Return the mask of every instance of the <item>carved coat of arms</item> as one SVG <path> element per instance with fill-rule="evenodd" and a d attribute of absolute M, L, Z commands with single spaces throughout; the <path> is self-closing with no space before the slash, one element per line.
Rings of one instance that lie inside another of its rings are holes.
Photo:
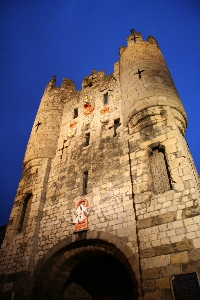
<path fill-rule="evenodd" d="M 74 136 L 77 128 L 76 129 L 77 122 L 73 121 L 75 122 L 71 122 L 69 126 L 68 135 L 68 137 L 70 137 Z"/>
<path fill-rule="evenodd" d="M 89 99 L 88 96 L 85 96 L 84 103 L 84 126 L 90 125 L 89 124 L 91 121 L 91 116 L 94 110 L 94 108 L 91 104 Z"/>
<path fill-rule="evenodd" d="M 104 107 L 104 108 L 100 110 L 100 121 L 103 123 L 105 123 L 109 121 L 109 114 L 110 116 L 109 111 L 109 107 L 105 106 L 107 107 Z"/>
<path fill-rule="evenodd" d="M 78 201 L 76 208 L 76 210 L 73 217 L 73 223 L 75 226 L 75 230 L 80 230 L 87 229 L 88 227 L 88 214 L 89 216 L 88 209 L 88 201 L 86 199 L 82 199 Z"/>

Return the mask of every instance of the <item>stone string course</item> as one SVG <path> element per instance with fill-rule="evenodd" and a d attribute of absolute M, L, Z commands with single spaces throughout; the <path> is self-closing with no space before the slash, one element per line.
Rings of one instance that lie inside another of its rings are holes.
<path fill-rule="evenodd" d="M 0 294 L 3 299 L 48 299 L 48 289 L 52 289 L 51 299 L 58 299 L 60 291 L 56 281 L 63 276 L 66 280 L 73 268 L 63 275 L 62 266 L 74 260 L 74 266 L 80 262 L 78 258 L 87 253 L 95 253 L 99 251 L 116 257 L 127 269 L 133 281 L 135 292 L 135 299 L 156 300 L 171 300 L 170 275 L 196 271 L 200 276 L 200 237 L 199 178 L 184 136 L 187 123 L 187 118 L 179 96 L 156 41 L 151 35 L 147 41 L 143 41 L 141 33 L 137 33 L 138 39 L 134 44 L 131 34 L 127 40 L 128 47 L 120 47 L 119 62 L 115 63 L 113 74 L 106 76 L 103 71 L 97 72 L 93 70 L 92 74 L 83 79 L 81 91 L 76 91 L 73 81 L 65 78 L 60 88 L 55 86 L 55 76 L 47 85 L 39 107 L 27 147 L 23 164 L 23 171 L 10 217 L 5 238 L 0 251 Z M 172 189 L 160 194 L 155 193 L 150 163 L 151 150 L 156 146 L 165 150 L 167 168 Z M 89 201 L 89 224 L 86 232 L 75 233 L 72 218 L 78 202 L 82 197 Z M 92 299 L 90 295 L 78 285 L 71 284 L 65 291 L 61 299 Z M 32 193 L 31 206 L 25 231 L 18 232 L 24 199 L 28 193 Z M 86 95 L 94 108 L 89 124 L 85 126 L 84 103 Z M 104 95 L 108 91 L 109 121 L 102 124 L 100 111 L 104 106 Z M 88 171 L 87 195 L 83 195 L 83 174 Z M 40 285 L 38 279 L 45 277 L 48 283 L 51 276 L 55 281 L 51 288 L 41 279 Z M 70 124 L 77 121 L 73 137 L 70 133 Z M 121 118 L 114 137 L 114 120 Z M 85 133 L 90 133 L 89 145 L 85 146 Z M 74 108 L 78 108 L 78 117 L 74 119 Z M 143 70 L 140 79 L 137 73 L 138 69 Z M 37 122 L 41 123 L 36 131 Z M 37 296 L 31 298 L 32 293 Z"/>

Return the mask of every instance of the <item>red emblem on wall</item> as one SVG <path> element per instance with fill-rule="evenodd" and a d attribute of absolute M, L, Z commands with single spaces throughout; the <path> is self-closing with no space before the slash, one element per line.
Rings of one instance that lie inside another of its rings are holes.
<path fill-rule="evenodd" d="M 85 108 L 84 113 L 85 116 L 89 115 L 94 111 L 94 107 L 92 107 L 92 106 L 88 97 L 89 96 L 85 96 L 84 103 L 84 110 Z"/>
<path fill-rule="evenodd" d="M 71 137 L 75 135 L 76 130 L 76 126 L 78 122 L 74 121 L 75 122 L 71 122 L 69 126 L 68 135 L 68 137 Z"/>
<path fill-rule="evenodd" d="M 109 121 L 109 109 L 110 111 L 109 107 L 105 106 L 107 107 L 104 107 L 104 108 L 100 110 L 100 119 L 102 123 L 105 123 Z"/>
<path fill-rule="evenodd" d="M 79 200 L 76 206 L 76 211 L 73 217 L 73 224 L 75 224 L 75 230 L 80 230 L 87 229 L 88 227 L 88 214 L 89 216 L 88 209 L 88 201 L 86 199 L 83 199 Z"/>

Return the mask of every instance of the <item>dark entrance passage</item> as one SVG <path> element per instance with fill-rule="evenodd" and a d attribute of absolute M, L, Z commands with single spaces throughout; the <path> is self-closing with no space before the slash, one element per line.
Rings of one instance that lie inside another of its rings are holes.
<path fill-rule="evenodd" d="M 121 241 L 116 240 L 117 246 L 104 240 L 96 239 L 85 239 L 86 236 L 76 236 L 78 240 L 72 243 L 70 238 L 61 242 L 52 250 L 53 256 L 50 251 L 45 258 L 38 262 L 38 266 L 35 271 L 26 290 L 24 299 L 39 300 L 76 300 L 134 300 L 138 299 L 138 285 L 135 275 L 137 272 L 137 260 L 135 256 L 127 246 Z M 107 239 L 111 239 L 111 235 L 105 233 L 101 233 Z M 121 246 L 128 257 L 120 250 Z M 96 235 L 100 235 L 100 233 L 95 233 Z M 69 245 L 66 244 L 69 239 Z M 63 242 L 66 245 L 63 247 Z"/>
<path fill-rule="evenodd" d="M 124 266 L 114 257 L 110 255 L 99 255 L 89 258 L 76 267 L 70 274 L 65 284 L 63 294 L 63 299 L 77 299 L 84 300 L 82 299 L 93 300 L 130 300 L 134 299 L 134 295 L 133 286 L 132 282 L 128 273 Z"/>

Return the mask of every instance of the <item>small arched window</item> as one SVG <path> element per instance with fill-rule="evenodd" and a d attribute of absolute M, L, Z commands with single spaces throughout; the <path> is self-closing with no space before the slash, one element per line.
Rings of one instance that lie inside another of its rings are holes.
<path fill-rule="evenodd" d="M 152 175 L 153 179 L 154 189 L 155 194 L 160 194 L 172 189 L 168 167 L 164 148 L 158 146 L 151 149 L 150 162 Z"/>
<path fill-rule="evenodd" d="M 18 229 L 19 233 L 20 232 L 26 231 L 25 230 L 27 226 L 30 210 L 31 205 L 32 193 L 29 193 L 25 198 L 22 205 L 21 213 Z"/>

